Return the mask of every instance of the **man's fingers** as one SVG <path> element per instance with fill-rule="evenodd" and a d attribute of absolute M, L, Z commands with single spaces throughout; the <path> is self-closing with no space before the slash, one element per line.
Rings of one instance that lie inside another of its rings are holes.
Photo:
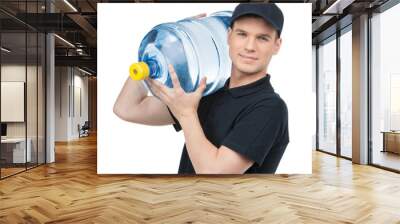
<path fill-rule="evenodd" d="M 191 17 L 197 19 L 207 16 L 206 15 L 208 14 L 204 13 L 199 14 L 198 15 Z"/>
<path fill-rule="evenodd" d="M 156 83 L 158 82 L 151 79 L 147 80 L 149 81 L 149 86 L 153 93 L 164 102 L 167 102 L 168 101 L 168 97 L 167 94 L 164 93 L 161 89 L 158 83 Z"/>
<path fill-rule="evenodd" d="M 152 80 L 153 85 L 157 88 L 162 92 L 165 94 L 168 94 L 169 90 L 169 88 L 162 83 L 156 80 Z"/>
<path fill-rule="evenodd" d="M 186 19 L 197 19 L 201 18 L 206 17 L 207 14 L 206 13 L 202 13 L 191 17 L 187 17 Z"/>
<path fill-rule="evenodd" d="M 148 85 L 153 93 L 158 96 L 160 91 L 159 91 L 158 87 L 156 87 L 152 80 L 153 79 L 148 79 L 147 82 L 148 80 Z"/>
<path fill-rule="evenodd" d="M 169 71 L 171 79 L 173 84 L 173 88 L 180 88 L 180 83 L 176 73 L 172 65 L 169 65 Z"/>
<path fill-rule="evenodd" d="M 197 92 L 201 94 L 203 93 L 206 87 L 206 77 L 203 77 L 200 82 L 198 88 L 197 86 L 196 92 Z"/>
<path fill-rule="evenodd" d="M 162 93 L 164 95 L 168 96 L 169 92 L 169 88 L 165 86 L 165 85 L 158 81 L 156 80 L 150 79 L 148 80 L 152 88 L 153 89 L 154 89 L 158 92 Z"/>

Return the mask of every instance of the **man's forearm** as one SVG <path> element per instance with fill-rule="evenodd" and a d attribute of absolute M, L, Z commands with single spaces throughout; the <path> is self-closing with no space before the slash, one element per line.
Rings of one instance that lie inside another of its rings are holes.
<path fill-rule="evenodd" d="M 196 173 L 216 173 L 217 161 L 218 150 L 205 136 L 199 120 L 197 114 L 193 114 L 193 116 L 182 118 L 180 122 L 181 126 L 183 130 L 187 149 L 190 159 L 191 160 Z"/>
<path fill-rule="evenodd" d="M 128 78 L 124 84 L 123 88 L 122 88 L 114 105 L 113 111 L 116 114 L 120 117 L 126 120 L 128 120 L 127 118 L 131 115 L 132 111 L 133 107 L 134 108 L 142 102 L 147 96 L 148 91 L 147 90 L 143 85 L 142 83 L 138 81 L 133 81 L 129 76 Z"/>
<path fill-rule="evenodd" d="M 133 104 L 140 104 L 143 100 L 148 94 L 147 90 L 144 86 L 141 81 L 135 81 L 128 77 L 118 97 L 117 102 L 118 102 L 122 105 Z"/>

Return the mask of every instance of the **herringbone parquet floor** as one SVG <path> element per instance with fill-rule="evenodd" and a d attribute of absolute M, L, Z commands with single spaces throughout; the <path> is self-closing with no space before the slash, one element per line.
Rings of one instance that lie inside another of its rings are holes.
<path fill-rule="evenodd" d="M 353 165 L 351 162 L 318 152 L 313 152 L 313 175 L 291 175 L 199 176 L 184 177 L 168 176 L 131 176 L 127 175 L 101 176 L 96 175 L 96 136 L 65 144 L 56 144 L 56 163 L 39 167 L 0 181 L 0 223 L 374 223 L 400 223 L 400 175 L 368 166 Z"/>

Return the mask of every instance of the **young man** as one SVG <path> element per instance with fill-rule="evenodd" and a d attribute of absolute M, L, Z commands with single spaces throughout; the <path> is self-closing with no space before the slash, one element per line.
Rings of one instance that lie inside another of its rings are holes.
<path fill-rule="evenodd" d="M 154 80 L 149 80 L 153 93 L 159 97 L 147 96 L 147 92 L 140 82 L 134 81 L 128 78 L 114 106 L 114 111 L 120 118 L 132 122 L 151 125 L 160 125 L 173 124 L 176 130 L 184 130 L 185 144 L 182 154 L 178 174 L 231 174 L 254 173 L 274 173 L 283 155 L 289 141 L 288 126 L 288 114 L 285 102 L 274 92 L 267 69 L 272 56 L 278 53 L 282 41 L 280 37 L 284 19 L 281 11 L 275 4 L 257 3 L 241 3 L 234 10 L 228 35 L 229 54 L 232 61 L 231 77 L 227 81 L 224 87 L 209 96 L 201 97 L 207 80 L 203 79 L 195 92 L 187 93 L 181 88 L 173 67 L 168 67 L 173 83 L 174 88 L 169 88 Z"/>

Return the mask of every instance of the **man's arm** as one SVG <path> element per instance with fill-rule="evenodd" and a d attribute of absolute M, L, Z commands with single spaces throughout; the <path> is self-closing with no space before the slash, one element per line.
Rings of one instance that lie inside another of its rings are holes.
<path fill-rule="evenodd" d="M 157 98 L 153 96 L 148 96 L 148 91 L 143 85 L 141 81 L 135 81 L 128 77 L 114 105 L 113 110 L 116 115 L 122 119 L 130 122 L 143 124 L 150 125 L 163 125 L 174 124 L 174 121 L 171 116 L 165 104 Z"/>
<path fill-rule="evenodd" d="M 205 136 L 200 124 L 197 114 L 193 114 L 193 116 L 183 118 L 180 122 L 183 130 L 187 149 L 189 156 L 195 170 L 196 174 L 242 174 L 253 165 L 254 161 L 250 160 L 238 153 L 225 146 L 221 146 L 220 148 L 215 147 Z"/>
<path fill-rule="evenodd" d="M 179 122 L 183 130 L 186 144 L 190 159 L 194 167 L 196 173 L 218 174 L 225 173 L 234 174 L 243 173 L 254 163 L 240 154 L 232 150 L 225 146 L 222 146 L 218 149 L 206 138 L 198 118 L 197 110 L 199 102 L 206 85 L 206 79 L 202 79 L 198 87 L 194 92 L 186 93 L 181 87 L 173 66 L 169 66 L 173 88 L 168 88 L 158 81 L 150 80 L 151 87 L 155 94 L 160 97 L 162 101 L 166 103 L 171 111 Z"/>

